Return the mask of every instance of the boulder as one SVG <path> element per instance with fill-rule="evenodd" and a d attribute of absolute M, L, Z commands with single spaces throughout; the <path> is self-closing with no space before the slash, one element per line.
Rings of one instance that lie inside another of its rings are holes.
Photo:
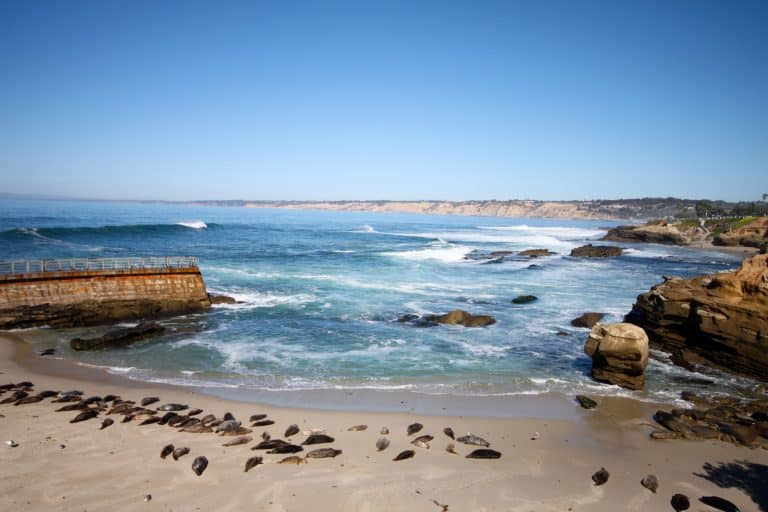
<path fill-rule="evenodd" d="M 236 299 L 225 295 L 219 294 L 208 293 L 208 297 L 211 304 L 235 304 L 237 303 Z"/>
<path fill-rule="evenodd" d="M 604 313 L 594 312 L 587 312 L 576 318 L 571 321 L 571 325 L 575 327 L 590 328 L 590 329 L 602 319 L 605 315 Z"/>
<path fill-rule="evenodd" d="M 443 315 L 430 315 L 423 317 L 428 321 L 452 325 L 462 325 L 466 327 L 481 327 L 494 324 L 497 321 L 492 316 L 486 315 L 474 315 L 462 310 L 455 310 Z"/>
<path fill-rule="evenodd" d="M 642 329 L 629 323 L 619 323 L 615 324 L 597 324 L 590 333 L 584 349 L 586 354 L 592 358 L 592 375 L 595 380 L 618 385 L 625 388 L 636 390 L 644 388 L 645 378 L 644 372 L 648 362 L 649 351 L 648 344 L 648 338 Z"/>
<path fill-rule="evenodd" d="M 134 327 L 128 328 L 116 328 L 110 329 L 107 333 L 100 337 L 84 339 L 80 338 L 75 338 L 70 341 L 70 347 L 74 350 L 80 351 L 87 350 L 93 350 L 114 347 L 125 346 L 143 340 L 156 337 L 161 335 L 166 331 L 165 327 L 156 323 L 142 323 Z"/>
<path fill-rule="evenodd" d="M 533 295 L 521 295 L 512 299 L 512 303 L 517 304 L 526 304 L 534 302 L 539 299 L 535 296 Z"/>
<path fill-rule="evenodd" d="M 652 346 L 671 353 L 673 362 L 683 365 L 705 365 L 763 380 L 768 382 L 768 352 L 765 348 L 768 341 L 768 255 L 756 255 L 744 261 L 737 271 L 684 279 L 667 277 L 664 282 L 656 285 L 649 291 L 638 296 L 635 304 L 625 320 L 641 327 L 647 332 Z"/>
<path fill-rule="evenodd" d="M 523 256 L 533 258 L 553 255 L 557 253 L 552 252 L 547 249 L 529 249 L 518 252 L 519 256 Z"/>
<path fill-rule="evenodd" d="M 587 245 L 575 248 L 571 251 L 570 256 L 575 257 L 598 258 L 616 257 L 622 255 L 622 248 L 614 246 L 598 245 L 587 244 Z"/>

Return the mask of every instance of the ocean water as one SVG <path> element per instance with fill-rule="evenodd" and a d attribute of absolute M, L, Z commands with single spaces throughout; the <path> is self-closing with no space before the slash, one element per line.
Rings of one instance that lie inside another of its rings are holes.
<path fill-rule="evenodd" d="M 0 200 L 0 260 L 35 258 L 196 255 L 209 290 L 236 297 L 240 304 L 215 306 L 209 313 L 164 320 L 171 334 L 127 348 L 78 353 L 68 349 L 68 339 L 94 330 L 41 330 L 33 337 L 41 347 L 56 347 L 63 358 L 100 367 L 129 378 L 216 389 L 236 389 L 245 394 L 271 390 L 285 393 L 310 390 L 406 390 L 429 395 L 496 396 L 558 392 L 566 394 L 630 395 L 649 400 L 674 401 L 684 388 L 706 393 L 736 392 L 752 383 L 713 371 L 689 372 L 668 363 L 664 354 L 656 351 L 649 366 L 646 391 L 632 392 L 591 381 L 589 358 L 582 352 L 588 330 L 571 327 L 569 321 L 586 311 L 607 312 L 606 321 L 621 321 L 637 297 L 667 274 L 686 276 L 735 268 L 739 260 L 727 255 L 665 246 L 620 244 L 628 250 L 619 258 L 590 260 L 567 257 L 572 248 L 599 239 L 613 222 L 277 210 L 132 203 Z M 418 327 L 397 321 L 402 314 L 444 313 L 455 308 L 495 316 L 499 322 L 490 327 L 469 329 L 458 326 Z M 477 256 L 493 251 L 514 251 L 544 247 L 558 254 L 532 260 L 514 257 L 497 264 Z M 513 297 L 533 293 L 539 300 L 527 305 L 513 305 Z"/>

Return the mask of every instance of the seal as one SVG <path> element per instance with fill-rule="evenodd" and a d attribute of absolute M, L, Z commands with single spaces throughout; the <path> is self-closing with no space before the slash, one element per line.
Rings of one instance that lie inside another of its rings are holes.
<path fill-rule="evenodd" d="M 679 493 L 672 496 L 670 503 L 673 508 L 676 512 L 679 512 L 687 510 L 690 508 L 690 501 L 688 497 Z"/>
<path fill-rule="evenodd" d="M 304 458 L 297 456 L 289 456 L 284 458 L 277 462 L 277 464 L 294 464 L 298 465 L 303 463 L 304 464 L 308 463 L 307 462 Z"/>
<path fill-rule="evenodd" d="M 641 485 L 655 494 L 657 490 L 658 486 L 658 480 L 655 475 L 649 474 L 641 480 Z"/>
<path fill-rule="evenodd" d="M 331 448 L 319 448 L 321 449 L 316 449 L 309 452 L 306 455 L 307 458 L 334 458 L 339 455 L 343 453 L 342 450 Z"/>
<path fill-rule="evenodd" d="M 598 406 L 596 401 L 585 395 L 576 395 L 576 399 L 582 408 L 587 409 L 592 409 Z"/>
<path fill-rule="evenodd" d="M 716 496 L 704 496 L 700 498 L 699 497 L 699 501 L 713 508 L 720 510 L 724 512 L 740 512 L 740 509 L 733 503 L 723 498 Z"/>
<path fill-rule="evenodd" d="M 188 418 L 189 417 L 195 416 L 203 412 L 203 410 L 198 408 L 193 408 L 195 409 L 191 409 L 187 414 Z"/>
<path fill-rule="evenodd" d="M 259 427 L 273 425 L 275 422 L 273 420 L 265 419 L 261 419 L 263 420 L 258 420 L 253 422 L 251 426 L 254 427 Z"/>
<path fill-rule="evenodd" d="M 297 424 L 291 424 L 286 430 L 284 434 L 284 437 L 290 437 L 294 435 L 299 433 L 300 430 Z"/>
<path fill-rule="evenodd" d="M 166 425 L 170 420 L 176 416 L 179 416 L 174 412 L 167 412 L 161 417 L 159 422 L 157 422 L 161 425 Z"/>
<path fill-rule="evenodd" d="M 451 427 L 446 427 L 443 429 L 443 433 L 447 436 L 452 439 L 455 439 L 455 435 L 454 432 Z"/>
<path fill-rule="evenodd" d="M 253 431 L 248 428 L 240 426 L 236 426 L 230 428 L 226 430 L 220 431 L 218 432 L 219 436 L 240 436 L 251 433 Z"/>
<path fill-rule="evenodd" d="M 169 455 L 174 452 L 174 446 L 173 444 L 169 444 L 165 446 L 164 446 L 162 450 L 160 455 L 161 459 L 164 459 Z"/>
<path fill-rule="evenodd" d="M 278 446 L 273 449 L 268 451 L 267 453 L 272 454 L 277 454 L 296 453 L 304 450 L 301 446 L 289 444 Z"/>
<path fill-rule="evenodd" d="M 376 443 L 377 451 L 382 451 L 386 449 L 389 446 L 390 442 L 387 438 L 382 437 L 378 439 Z"/>
<path fill-rule="evenodd" d="M 335 441 L 333 437 L 323 434 L 312 434 L 305 439 L 302 445 L 309 445 L 327 443 L 331 443 Z"/>
<path fill-rule="evenodd" d="M 389 433 L 389 429 L 386 427 L 382 427 L 380 431 L 380 434 L 383 435 L 388 435 Z"/>
<path fill-rule="evenodd" d="M 145 407 L 154 403 L 158 402 L 160 399 L 159 397 L 146 397 L 141 400 L 141 406 Z"/>
<path fill-rule="evenodd" d="M 282 446 L 289 445 L 289 443 L 283 440 L 277 439 L 267 439 L 257 444 L 251 450 L 267 450 L 276 448 Z"/>
<path fill-rule="evenodd" d="M 177 460 L 183 456 L 189 453 L 190 451 L 189 447 L 180 447 L 175 449 L 174 449 L 172 453 L 174 460 Z"/>
<path fill-rule="evenodd" d="M 94 418 L 98 416 L 98 411 L 91 409 L 89 409 L 82 412 L 70 421 L 70 423 L 75 423 L 85 421 Z"/>
<path fill-rule="evenodd" d="M 453 443 L 449 443 L 446 448 L 447 453 L 456 454 L 458 453 L 455 451 L 455 447 Z"/>
<path fill-rule="evenodd" d="M 43 399 L 51 397 L 59 395 L 58 394 L 58 392 L 50 390 L 44 390 L 36 395 L 42 399 Z"/>
<path fill-rule="evenodd" d="M 407 427 L 407 435 L 409 436 L 419 432 L 423 429 L 423 425 L 422 424 L 417 422 L 412 424 Z"/>
<path fill-rule="evenodd" d="M 104 419 L 101 425 L 100 430 L 102 430 L 114 424 L 114 420 L 110 418 L 105 418 L 107 419 Z"/>
<path fill-rule="evenodd" d="M 608 471 L 604 468 L 602 468 L 596 472 L 592 475 L 592 479 L 595 485 L 598 486 L 605 484 L 608 480 L 610 475 Z"/>
<path fill-rule="evenodd" d="M 71 404 L 64 406 L 63 406 L 55 410 L 55 412 L 64 412 L 78 410 L 86 409 L 88 407 L 80 401 L 76 403 Z"/>
<path fill-rule="evenodd" d="M 223 420 L 226 421 L 236 421 L 235 417 L 234 416 L 231 412 L 226 412 L 223 417 Z"/>
<path fill-rule="evenodd" d="M 428 443 L 434 439 L 432 435 L 422 435 L 410 442 L 414 445 L 423 448 L 428 449 L 431 447 Z"/>
<path fill-rule="evenodd" d="M 244 471 L 244 472 L 248 472 L 251 469 L 257 465 L 262 464 L 263 464 L 263 460 L 261 456 L 253 456 L 246 460 Z"/>
<path fill-rule="evenodd" d="M 215 415 L 211 414 L 210 414 L 203 416 L 200 420 L 203 424 L 207 425 L 212 422 L 216 420 L 216 419 Z"/>
<path fill-rule="evenodd" d="M 161 420 L 161 418 L 156 416 L 149 416 L 149 417 L 145 419 L 140 423 L 139 422 L 139 426 L 147 425 L 155 423 L 159 423 Z"/>
<path fill-rule="evenodd" d="M 119 398 L 118 396 L 111 394 L 109 394 L 103 397 L 103 402 L 113 402 Z"/>
<path fill-rule="evenodd" d="M 202 423 L 197 423 L 180 429 L 179 432 L 194 433 L 211 433 L 214 431 L 211 427 L 203 425 Z"/>
<path fill-rule="evenodd" d="M 265 419 L 267 416 L 267 414 L 254 414 L 250 416 L 249 421 L 252 422 L 259 421 Z"/>
<path fill-rule="evenodd" d="M 222 446 L 227 447 L 235 446 L 249 443 L 254 439 L 250 436 L 241 436 L 226 442 L 222 443 Z"/>
<path fill-rule="evenodd" d="M 392 460 L 395 461 L 399 461 L 409 459 L 414 457 L 415 453 L 413 450 L 406 450 L 401 452 Z"/>
<path fill-rule="evenodd" d="M 355 431 L 355 432 L 359 431 L 363 431 L 367 430 L 368 426 L 363 424 L 359 425 L 356 425 L 348 428 L 347 430 L 350 431 Z"/>
<path fill-rule="evenodd" d="M 457 438 L 456 441 L 466 444 L 486 447 L 490 447 L 490 443 L 484 439 L 478 436 L 468 433 L 468 435 Z"/>
<path fill-rule="evenodd" d="M 201 476 L 203 472 L 204 472 L 208 465 L 208 459 L 204 456 L 199 456 L 193 461 L 192 468 L 193 472 L 198 476 Z"/>
<path fill-rule="evenodd" d="M 24 405 L 27 404 L 36 403 L 42 401 L 42 400 L 43 399 L 36 395 L 34 396 L 28 396 L 14 402 L 14 406 Z"/>
<path fill-rule="evenodd" d="M 466 456 L 466 458 L 475 459 L 497 459 L 501 458 L 501 453 L 495 450 L 484 448 L 480 449 L 476 449 Z"/>
<path fill-rule="evenodd" d="M 188 409 L 189 407 L 188 405 L 175 403 L 168 403 L 156 409 L 159 411 L 179 411 Z"/>

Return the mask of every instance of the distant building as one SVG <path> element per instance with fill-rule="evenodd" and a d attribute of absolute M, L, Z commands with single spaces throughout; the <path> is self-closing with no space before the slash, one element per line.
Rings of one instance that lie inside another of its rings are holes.
<path fill-rule="evenodd" d="M 768 202 L 768 193 L 763 193 L 762 198 L 762 202 Z"/>

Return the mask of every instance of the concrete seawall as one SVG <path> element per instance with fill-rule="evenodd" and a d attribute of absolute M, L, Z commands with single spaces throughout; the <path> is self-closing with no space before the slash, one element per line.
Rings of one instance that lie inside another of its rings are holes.
<path fill-rule="evenodd" d="M 30 273 L 0 275 L 0 329 L 29 327 L 37 325 L 49 325 L 53 327 L 68 327 L 112 323 L 116 321 L 165 316 L 203 311 L 211 307 L 202 276 L 197 267 L 173 267 L 169 268 L 144 268 L 113 270 L 92 270 Z"/>

